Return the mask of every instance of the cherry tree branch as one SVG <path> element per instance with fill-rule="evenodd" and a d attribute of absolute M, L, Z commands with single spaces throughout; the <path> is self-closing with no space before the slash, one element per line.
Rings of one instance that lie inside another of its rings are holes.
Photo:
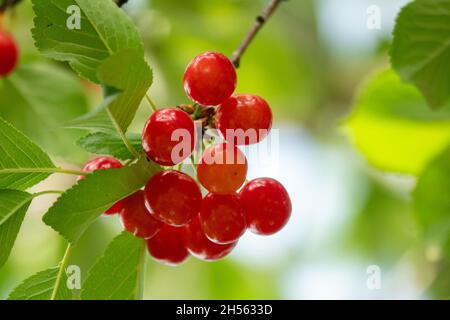
<path fill-rule="evenodd" d="M 6 11 L 7 9 L 16 5 L 20 2 L 22 1 L 20 0 L 0 0 L 0 13 Z"/>
<path fill-rule="evenodd" d="M 115 0 L 118 6 L 121 7 L 129 1 L 127 0 Z"/>
<path fill-rule="evenodd" d="M 239 68 L 241 59 L 246 50 L 249 46 L 255 37 L 261 29 L 283 1 L 288 1 L 286 0 L 272 0 L 263 11 L 260 15 L 257 16 L 256 21 L 251 29 L 241 43 L 238 48 L 233 54 L 231 60 L 237 69 Z"/>

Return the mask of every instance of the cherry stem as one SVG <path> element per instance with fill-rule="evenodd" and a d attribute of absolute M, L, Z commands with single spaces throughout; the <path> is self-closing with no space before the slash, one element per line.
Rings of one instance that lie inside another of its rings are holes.
<path fill-rule="evenodd" d="M 246 50 L 252 42 L 260 30 L 266 23 L 282 2 L 288 0 L 271 0 L 271 1 L 259 16 L 257 16 L 256 21 L 246 36 L 241 43 L 238 48 L 233 54 L 231 60 L 236 68 L 239 68 L 241 59 Z"/>
<path fill-rule="evenodd" d="M 56 194 L 63 194 L 64 192 L 65 191 L 57 190 L 48 190 L 44 191 L 36 193 L 33 194 L 33 198 L 35 198 L 43 195 Z"/>
<path fill-rule="evenodd" d="M 61 262 L 55 283 L 55 285 L 52 292 L 50 300 L 55 300 L 58 290 L 60 286 L 63 273 L 68 263 L 69 258 L 72 250 L 72 246 L 70 242 L 66 249 L 65 253 Z"/>
<path fill-rule="evenodd" d="M 137 151 L 132 145 L 131 143 L 128 139 L 112 113 L 109 108 L 106 108 L 106 109 L 110 119 L 116 131 L 121 138 L 124 144 L 129 151 L 136 159 L 140 157 L 140 155 Z"/>
<path fill-rule="evenodd" d="M 156 112 L 158 110 L 155 104 L 152 100 L 148 94 L 146 94 L 145 97 L 151 108 L 153 112 Z"/>
<path fill-rule="evenodd" d="M 0 173 L 2 174 L 21 173 L 61 173 L 66 174 L 77 175 L 86 176 L 90 174 L 89 172 L 85 172 L 77 170 L 66 169 L 62 168 L 7 168 L 5 169 L 0 169 Z"/>

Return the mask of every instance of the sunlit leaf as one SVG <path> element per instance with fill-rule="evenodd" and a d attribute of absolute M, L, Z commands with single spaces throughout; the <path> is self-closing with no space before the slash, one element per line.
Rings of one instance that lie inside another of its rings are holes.
<path fill-rule="evenodd" d="M 32 0 L 33 8 L 36 14 L 34 22 L 35 26 L 32 31 L 36 46 L 45 56 L 62 61 L 68 61 L 72 67 L 82 76 L 94 82 L 100 82 L 97 76 L 97 70 L 108 57 L 124 49 L 134 49 L 143 55 L 143 47 L 138 33 L 129 17 L 111 0 Z M 79 9 L 81 16 L 80 29 L 66 27 L 70 17 L 74 11 L 69 10 L 71 6 L 75 6 Z"/>
<path fill-rule="evenodd" d="M 144 58 L 144 51 L 142 42 L 134 25 L 127 15 L 110 0 L 98 0 L 94 1 L 86 0 L 33 0 L 34 8 L 36 15 L 33 34 L 37 47 L 46 55 L 57 60 L 66 61 L 81 75 L 97 83 L 122 91 L 117 97 L 105 103 L 93 113 L 83 117 L 77 122 L 79 127 L 93 127 L 93 122 L 102 124 L 96 131 L 108 128 L 120 129 L 125 132 L 133 119 L 141 101 L 152 83 L 152 73 Z M 69 16 L 65 10 L 74 5 L 81 10 L 81 22 L 80 29 L 69 28 L 65 25 Z M 104 116 L 106 110 L 108 117 Z"/>
<path fill-rule="evenodd" d="M 435 155 L 445 148 L 450 141 L 450 104 L 439 111 L 433 111 L 428 108 L 421 94 L 412 85 L 404 84 L 394 72 L 390 70 L 374 75 L 363 87 L 355 102 L 352 113 L 346 122 L 346 126 L 349 130 L 353 142 L 371 164 L 383 170 L 403 173 L 418 174 Z"/>

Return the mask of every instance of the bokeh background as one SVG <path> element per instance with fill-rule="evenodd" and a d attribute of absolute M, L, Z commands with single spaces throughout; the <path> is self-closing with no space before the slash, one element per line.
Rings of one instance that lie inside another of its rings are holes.
<path fill-rule="evenodd" d="M 149 259 L 147 265 L 145 299 L 335 299 L 366 298 L 383 299 L 450 298 L 450 267 L 443 245 L 424 236 L 414 208 L 411 194 L 416 182 L 416 176 L 450 139 L 450 133 L 432 148 L 415 136 L 413 156 L 398 145 L 413 134 L 394 121 L 388 122 L 384 116 L 369 118 L 376 106 L 396 108 L 395 86 L 404 95 L 421 102 L 415 107 L 428 112 L 423 100 L 413 87 L 401 83 L 389 69 L 388 51 L 396 15 L 407 0 L 291 0 L 283 4 L 259 35 L 240 62 L 238 92 L 259 94 L 272 105 L 275 120 L 274 127 L 279 130 L 279 160 L 264 165 L 252 164 L 248 177 L 272 176 L 282 182 L 290 193 L 293 204 L 292 220 L 283 231 L 271 237 L 262 237 L 246 234 L 234 252 L 222 262 L 204 263 L 193 258 L 177 268 L 161 266 Z M 187 64 L 196 55 L 207 50 L 216 50 L 230 56 L 268 0 L 131 0 L 124 8 L 136 23 L 146 45 L 148 62 L 154 70 L 154 83 L 149 92 L 158 107 L 171 106 L 189 102 L 182 89 L 182 75 Z M 47 195 L 33 201 L 8 262 L 0 271 L 0 298 L 5 298 L 10 290 L 25 278 L 43 269 L 57 265 L 63 254 L 66 243 L 40 219 L 55 197 Z M 49 61 L 40 56 L 34 47 L 30 32 L 33 15 L 30 3 L 26 0 L 5 18 L 5 27 L 17 37 L 21 48 L 21 65 L 42 64 L 48 78 L 66 72 L 72 86 L 82 86 L 81 108 L 92 108 L 102 99 L 99 88 L 78 79 L 67 66 Z M 50 152 L 58 163 L 77 169 L 88 156 L 75 143 L 58 147 L 59 131 L 49 131 L 45 137 L 34 135 L 31 129 L 18 119 L 10 119 L 2 101 L 19 101 L 4 83 L 0 95 L 0 113 Z M 79 265 L 85 273 L 121 228 L 117 217 L 102 218 L 89 229 L 75 249 L 70 263 Z M 66 188 L 75 182 L 74 177 L 55 175 L 33 189 Z M 381 10 L 381 29 L 368 29 L 367 24 L 369 5 L 377 5 Z M 372 291 L 367 285 L 370 265 L 379 266 L 381 273 L 381 288 Z M 143 105 L 130 130 L 139 133 L 150 111 Z M 365 89 L 366 84 L 381 88 L 381 94 Z M 419 125 L 409 130 L 427 130 Z M 398 168 L 393 173 L 385 168 Z M 65 108 L 63 99 L 59 108 Z M 390 133 L 380 138 L 378 134 Z"/>

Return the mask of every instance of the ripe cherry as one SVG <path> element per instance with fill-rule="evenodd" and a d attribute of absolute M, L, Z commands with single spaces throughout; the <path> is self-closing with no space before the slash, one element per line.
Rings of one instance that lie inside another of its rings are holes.
<path fill-rule="evenodd" d="M 244 145 L 256 144 L 265 138 L 268 134 L 272 126 L 272 112 L 267 102 L 259 96 L 248 94 L 240 94 L 229 98 L 221 104 L 216 115 L 216 126 L 226 140 L 238 145 Z"/>
<path fill-rule="evenodd" d="M 159 232 L 153 237 L 147 240 L 147 247 L 150 254 L 154 259 L 161 263 L 174 266 L 180 264 L 190 256 L 185 244 L 185 229 L 175 227 L 165 224 L 164 223 Z"/>
<path fill-rule="evenodd" d="M 246 220 L 244 211 L 237 194 L 221 195 L 210 193 L 203 199 L 201 212 L 200 213 L 200 219 L 203 230 L 208 239 L 218 244 L 229 244 L 237 241 L 244 233 L 246 229 Z"/>
<path fill-rule="evenodd" d="M 232 63 L 227 57 L 220 53 L 214 52 L 206 52 L 194 58 L 187 68 L 184 75 L 184 88 L 188 96 L 194 101 L 205 106 L 213 106 L 218 105 L 224 101 L 232 95 L 236 87 L 237 81 L 237 77 L 235 69 Z"/>
<path fill-rule="evenodd" d="M 143 190 L 139 190 L 130 196 L 121 201 L 123 208 L 120 213 L 121 221 L 125 229 L 133 234 L 137 237 L 148 239 L 152 237 L 160 230 L 162 223 L 151 216 L 145 205 L 145 199 Z"/>
<path fill-rule="evenodd" d="M 256 234 L 269 235 L 276 233 L 284 227 L 290 218 L 292 207 L 289 195 L 281 183 L 271 178 L 260 178 L 251 181 L 244 186 L 240 193 L 240 199 L 246 213 L 249 229 Z"/>
<path fill-rule="evenodd" d="M 0 31 L 0 77 L 5 76 L 12 72 L 16 66 L 18 61 L 19 53 L 17 45 L 13 37 L 9 34 L 1 30 Z"/>
<path fill-rule="evenodd" d="M 146 205 L 151 214 L 157 219 L 170 225 L 175 226 L 182 226 L 188 223 L 200 211 L 202 199 L 201 190 L 195 181 L 188 175 L 178 171 L 172 170 L 162 171 L 154 175 L 149 181 L 145 187 L 145 191 Z"/>
<path fill-rule="evenodd" d="M 210 192 L 220 194 L 230 194 L 236 192 L 245 181 L 248 167 L 245 155 L 234 145 L 226 143 L 213 145 L 206 149 L 197 167 L 197 177 L 201 184 Z"/>
<path fill-rule="evenodd" d="M 92 172 L 97 170 L 101 170 L 114 169 L 122 168 L 121 162 L 112 157 L 104 156 L 102 157 L 98 157 L 91 160 L 86 163 L 81 170 L 84 172 Z M 120 212 L 123 208 L 121 201 L 118 201 L 109 209 L 104 213 L 107 215 L 111 215 Z M 85 179 L 85 176 L 79 176 L 78 179 L 79 180 Z"/>
<path fill-rule="evenodd" d="M 236 245 L 237 241 L 232 243 L 223 245 L 214 243 L 208 239 L 202 229 L 199 218 L 197 217 L 192 220 L 186 227 L 186 245 L 188 249 L 191 254 L 199 259 L 207 261 L 213 261 L 221 259 L 230 253 Z"/>
<path fill-rule="evenodd" d="M 195 142 L 195 126 L 193 121 L 188 114 L 183 111 L 176 108 L 169 108 L 159 110 L 153 113 L 148 120 L 143 130 L 142 143 L 144 149 L 148 157 L 155 162 L 161 165 L 168 166 L 172 166 L 181 162 L 191 154 L 194 148 Z"/>

